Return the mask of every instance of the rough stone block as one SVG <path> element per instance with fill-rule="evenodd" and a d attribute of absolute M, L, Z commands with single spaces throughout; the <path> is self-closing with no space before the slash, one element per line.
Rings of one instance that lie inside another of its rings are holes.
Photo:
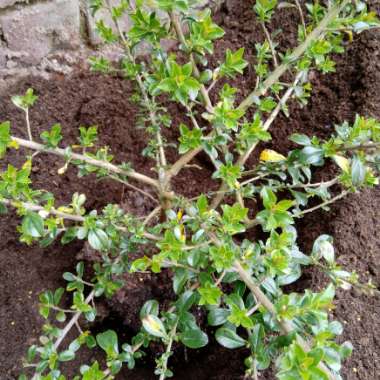
<path fill-rule="evenodd" d="M 15 4 L 24 3 L 28 2 L 30 0 L 0 0 L 0 9 L 9 7 L 15 5 Z"/>
<path fill-rule="evenodd" d="M 54 50 L 63 49 L 74 49 L 80 46 L 80 13 L 78 0 L 54 0 L 56 1 L 38 3 L 6 11 L 0 15 L 0 26 L 3 36 L 8 48 L 12 51 L 21 52 L 27 56 L 22 60 L 28 64 L 38 64 L 42 58 Z"/>

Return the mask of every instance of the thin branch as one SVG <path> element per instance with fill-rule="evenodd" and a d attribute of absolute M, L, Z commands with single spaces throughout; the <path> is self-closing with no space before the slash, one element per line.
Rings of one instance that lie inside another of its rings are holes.
<path fill-rule="evenodd" d="M 80 311 L 74 315 L 62 331 L 57 339 L 54 344 L 54 347 L 55 351 L 56 351 L 65 338 L 68 333 L 71 329 L 78 321 L 80 317 L 83 313 Z M 95 295 L 95 290 L 92 290 L 89 294 L 85 300 L 85 303 L 88 304 L 92 301 Z"/>
<path fill-rule="evenodd" d="M 256 176 L 256 177 L 251 178 L 245 181 L 240 183 L 241 188 L 242 187 L 247 185 L 248 184 L 264 178 L 270 175 L 270 173 L 264 173 L 266 174 Z"/>
<path fill-rule="evenodd" d="M 162 261 L 163 266 L 169 267 L 173 267 L 182 268 L 190 271 L 196 273 L 200 273 L 200 271 L 192 267 L 179 263 L 178 263 L 171 261 L 164 260 L 163 263 Z"/>
<path fill-rule="evenodd" d="M 307 33 L 306 25 L 304 17 L 302 8 L 298 0 L 295 0 L 296 5 L 300 16 L 304 32 L 304 33 L 306 37 Z"/>
<path fill-rule="evenodd" d="M 218 77 L 216 80 L 215 78 L 207 89 L 207 93 L 209 94 L 215 86 L 219 80 Z"/>
<path fill-rule="evenodd" d="M 186 48 L 188 47 L 187 44 L 178 15 L 174 12 L 170 12 L 170 18 L 173 25 L 178 38 L 181 44 Z M 208 112 L 213 113 L 214 109 L 210 98 L 207 90 L 203 84 L 201 84 L 200 91 L 204 101 L 206 108 Z M 195 60 L 194 55 L 190 52 L 190 59 L 192 63 L 194 76 L 198 78 L 200 77 L 200 73 Z"/>
<path fill-rule="evenodd" d="M 380 142 L 375 142 L 377 143 L 370 143 L 362 144 L 354 146 L 347 146 L 349 147 L 344 146 L 338 149 L 338 151 L 349 151 L 364 150 L 368 150 L 375 149 L 376 150 L 380 148 Z"/>
<path fill-rule="evenodd" d="M 344 198 L 345 196 L 349 194 L 349 191 L 345 191 L 347 190 L 344 191 L 336 196 L 318 205 L 313 207 L 299 212 L 293 215 L 295 217 L 299 217 L 324 207 L 335 202 L 340 199 Z"/>
<path fill-rule="evenodd" d="M 159 204 L 159 201 L 150 194 L 147 192 L 137 187 L 130 183 L 125 181 L 118 177 L 112 176 L 109 177 L 113 179 L 118 182 L 119 182 L 133 190 L 139 192 L 146 197 L 147 197 L 157 204 Z"/>
<path fill-rule="evenodd" d="M 70 154 L 70 158 L 74 160 L 82 161 L 94 166 L 108 170 L 110 172 L 128 177 L 152 186 L 159 189 L 159 185 L 158 181 L 150 177 L 132 170 L 124 170 L 117 166 L 108 162 L 95 159 L 91 157 L 72 152 Z M 49 148 L 42 144 L 12 136 L 11 137 L 12 141 L 14 141 L 20 146 L 30 149 L 63 157 L 67 157 L 67 150 L 60 148 Z"/>
<path fill-rule="evenodd" d="M 159 214 L 161 210 L 161 206 L 157 206 L 148 216 L 146 216 L 143 222 L 143 226 L 144 226 L 148 225 L 151 220 Z"/>
<path fill-rule="evenodd" d="M 86 220 L 83 216 L 65 213 L 57 210 L 53 208 L 47 210 L 42 206 L 26 202 L 13 201 L 6 199 L 0 199 L 0 204 L 8 205 L 9 206 L 16 207 L 20 205 L 27 210 L 31 211 L 38 212 L 42 211 L 47 213 L 50 215 L 54 215 L 64 219 L 82 223 Z M 143 236 L 146 238 L 153 241 L 160 241 L 161 237 L 155 235 L 144 231 Z M 128 228 L 121 226 L 115 226 L 119 231 L 128 232 Z"/>
<path fill-rule="evenodd" d="M 164 354 L 165 355 L 165 359 L 163 365 L 162 371 L 160 375 L 159 380 L 164 380 L 166 379 L 166 375 L 165 374 L 167 370 L 169 355 L 171 351 L 172 346 L 176 332 L 178 321 L 177 321 L 169 334 L 169 342 L 167 346 L 166 350 Z"/>
<path fill-rule="evenodd" d="M 275 49 L 269 32 L 267 28 L 266 27 L 264 22 L 259 23 L 261 24 L 263 30 L 270 47 L 272 56 L 273 58 L 274 66 L 277 67 L 278 65 L 278 63 Z"/>
<path fill-rule="evenodd" d="M 32 203 L 24 202 L 13 201 L 6 199 L 1 199 L 0 197 L 0 204 L 8 205 L 9 206 L 16 207 L 20 205 L 24 208 L 29 211 L 38 212 L 42 211 L 46 212 L 50 215 L 54 215 L 61 218 L 68 220 L 79 222 L 83 222 L 85 220 L 83 216 L 65 213 L 52 208 L 48 211 L 43 207 Z"/>
<path fill-rule="evenodd" d="M 25 110 L 25 116 L 27 128 L 28 137 L 30 141 L 34 141 L 33 140 L 31 129 L 29 114 L 29 110 L 27 107 Z"/>

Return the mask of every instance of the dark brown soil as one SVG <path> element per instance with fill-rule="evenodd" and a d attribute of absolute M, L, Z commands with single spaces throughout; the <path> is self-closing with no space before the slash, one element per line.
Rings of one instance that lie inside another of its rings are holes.
<path fill-rule="evenodd" d="M 11 96 L 33 86 L 40 98 L 31 113 L 33 132 L 35 136 L 57 122 L 61 122 L 66 143 L 74 143 L 79 125 L 95 125 L 99 127 L 100 144 L 109 146 L 112 152 L 118 156 L 118 162 L 129 160 L 137 170 L 148 173 L 152 163 L 139 155 L 148 139 L 142 130 L 134 128 L 137 112 L 136 106 L 130 101 L 133 90 L 129 83 L 119 79 L 84 73 L 78 73 L 68 78 L 58 77 L 50 81 L 32 78 L 23 81 L 13 88 Z M 61 277 L 63 271 L 72 270 L 83 247 L 80 241 L 63 247 L 57 244 L 45 250 L 35 245 L 27 247 L 18 242 L 16 228 L 18 219 L 10 215 L 0 217 L 0 380 L 15 380 L 22 369 L 21 363 L 27 347 L 37 341 L 42 323 L 37 311 L 38 295 L 41 291 L 65 285 Z M 302 109 L 291 106 L 291 118 L 279 117 L 272 127 L 273 140 L 266 145 L 284 153 L 292 146 L 286 136 L 298 132 L 326 137 L 333 131 L 333 124 L 347 120 L 352 121 L 356 113 L 380 118 L 380 30 L 361 34 L 343 56 L 337 58 L 337 73 L 329 76 L 313 75 L 313 95 L 308 106 Z M 314 239 L 322 233 L 333 234 L 340 263 L 350 270 L 356 270 L 364 281 L 372 279 L 376 284 L 380 284 L 379 251 L 380 205 L 379 188 L 353 195 L 335 205 L 330 213 L 318 212 L 308 216 L 299 223 L 299 240 L 301 247 L 308 253 Z M 351 340 L 355 348 L 353 355 L 345 364 L 343 373 L 346 380 L 376 380 L 380 371 L 380 303 L 378 299 L 366 297 L 353 290 L 349 292 L 339 292 L 336 302 L 335 317 L 346 325 L 343 340 Z M 88 194 L 87 208 L 99 208 L 108 203 L 122 203 L 126 207 L 146 213 L 155 206 L 148 200 L 137 196 L 119 184 L 88 177 L 78 180 L 74 168 L 61 177 L 56 174 L 62 163 L 43 154 L 34 158 L 35 166 L 33 177 L 35 187 L 53 192 L 59 202 L 68 202 L 75 191 Z M 114 300 L 101 304 L 103 319 L 93 329 L 118 328 L 122 337 L 128 335 L 138 324 L 137 313 L 144 300 L 154 297 L 167 303 L 171 296 L 170 284 L 165 273 L 158 277 L 132 278 Z M 243 378 L 245 353 L 241 351 L 228 351 L 211 342 L 208 348 L 194 352 L 179 351 L 170 363 L 176 367 L 174 379 L 202 379 L 235 380 Z M 254 41 L 263 39 L 262 31 L 252 18 L 252 1 L 229 0 L 217 17 L 219 23 L 223 24 L 228 34 L 218 44 L 212 63 L 223 57 L 225 49 L 246 46 L 248 59 L 253 62 Z M 210 180 L 210 163 L 201 155 L 193 161 L 202 168 L 185 169 L 174 183 L 175 190 L 189 196 L 215 188 L 217 184 Z M 284 9 L 275 19 L 271 30 L 282 27 L 279 41 L 283 50 L 295 44 L 297 13 Z M 0 98 L 0 120 L 11 120 L 14 135 L 25 136 L 23 118 L 6 97 Z M 154 353 L 158 353 L 159 347 L 132 372 L 124 371 L 117 379 L 144 380 L 153 379 Z M 327 282 L 317 271 L 308 271 L 298 283 L 297 288 L 319 288 Z M 101 355 L 84 351 L 76 362 L 68 365 L 65 372 L 70 380 L 76 372 L 80 363 L 89 362 Z M 177 136 L 176 128 L 183 119 L 183 110 L 171 106 L 170 111 L 173 116 L 173 127 L 167 131 L 167 139 L 174 140 Z M 243 96 L 254 86 L 255 78 L 251 69 L 248 74 L 234 82 Z M 17 166 L 23 163 L 23 152 L 13 152 L 0 164 L 2 168 L 9 162 Z M 267 372 L 262 379 L 272 380 L 274 376 Z M 173 162 L 176 155 L 172 152 L 168 158 Z"/>

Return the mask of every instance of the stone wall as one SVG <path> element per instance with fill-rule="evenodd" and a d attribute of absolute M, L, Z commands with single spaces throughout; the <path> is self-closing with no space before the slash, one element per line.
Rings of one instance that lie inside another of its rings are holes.
<path fill-rule="evenodd" d="M 69 73 L 75 66 L 83 64 L 88 56 L 96 50 L 106 49 L 110 55 L 118 56 L 118 49 L 100 46 L 100 40 L 95 31 L 95 22 L 89 10 L 89 0 L 0 0 L 0 91 L 5 82 L 25 75 L 34 74 L 48 76 L 53 72 L 64 74 Z M 216 4 L 221 0 L 199 0 L 199 7 L 203 7 L 209 3 Z M 124 20 L 124 25 L 128 28 L 128 20 Z"/>

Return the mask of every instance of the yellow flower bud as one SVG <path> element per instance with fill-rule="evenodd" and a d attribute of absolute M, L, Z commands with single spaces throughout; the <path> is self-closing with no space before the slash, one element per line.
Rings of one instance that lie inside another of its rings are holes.
<path fill-rule="evenodd" d="M 286 157 L 281 154 L 276 152 L 276 151 L 268 149 L 266 149 L 262 151 L 260 155 L 260 160 L 266 162 L 277 162 L 282 161 L 286 159 Z"/>
<path fill-rule="evenodd" d="M 67 170 L 68 166 L 67 162 L 65 165 L 57 170 L 57 172 L 59 175 L 63 175 Z"/>

